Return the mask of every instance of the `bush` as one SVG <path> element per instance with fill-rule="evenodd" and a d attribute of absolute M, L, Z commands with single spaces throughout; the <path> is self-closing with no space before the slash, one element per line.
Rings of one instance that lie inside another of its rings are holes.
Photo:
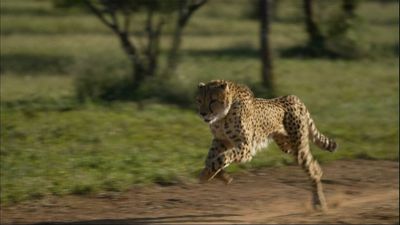
<path fill-rule="evenodd" d="M 76 88 L 77 96 L 79 101 L 92 100 L 103 100 L 107 101 L 118 100 L 127 100 L 133 98 L 133 88 L 130 79 L 123 77 L 115 77 L 111 75 L 103 74 L 99 74 L 95 76 L 85 75 L 79 76 L 76 81 Z"/>
<path fill-rule="evenodd" d="M 99 54 L 99 56 L 93 57 L 85 57 L 75 66 L 74 71 L 76 74 L 75 85 L 76 95 L 79 101 L 84 101 L 88 100 L 97 101 L 130 100 L 136 101 L 151 100 L 175 104 L 186 107 L 191 107 L 194 102 L 194 95 L 195 87 L 189 82 L 185 83 L 185 81 L 180 79 L 166 80 L 154 77 L 146 80 L 137 88 L 133 83 L 129 67 L 130 63 L 116 57 L 111 57 L 107 55 Z"/>
<path fill-rule="evenodd" d="M 325 49 L 333 55 L 338 57 L 345 58 L 359 58 L 370 55 L 368 53 L 370 48 L 369 44 L 364 40 L 360 34 L 358 27 L 362 26 L 362 21 L 358 18 L 350 18 L 340 11 L 336 13 L 337 14 L 332 16 L 325 22 L 324 26 L 326 29 L 325 34 L 326 38 Z"/>
<path fill-rule="evenodd" d="M 188 84 L 186 84 L 179 80 L 164 80 L 158 78 L 148 79 L 135 91 L 134 100 L 147 99 L 155 99 L 162 102 L 170 103 L 179 105 L 185 107 L 192 107 L 194 103 L 194 95 L 196 90 L 196 86 Z"/>
<path fill-rule="evenodd" d="M 112 56 L 104 54 L 99 54 L 95 57 L 89 56 L 85 56 L 77 63 L 73 69 L 76 75 L 75 84 L 75 88 L 77 97 L 79 101 L 92 100 L 107 100 L 128 99 L 132 98 L 133 93 L 131 85 L 132 83 L 129 74 L 129 63 L 123 59 L 116 56 Z"/>
<path fill-rule="evenodd" d="M 128 77 L 116 77 L 105 74 L 99 74 L 95 76 L 87 75 L 79 76 L 76 80 L 76 91 L 78 100 L 83 102 L 88 100 L 95 101 L 103 101 L 126 100 L 139 101 L 152 100 L 179 105 L 185 107 L 192 107 L 194 102 L 194 93 L 195 89 L 184 85 L 180 85 L 172 82 L 155 78 L 146 80 L 141 86 L 135 87 L 132 82 Z"/>
<path fill-rule="evenodd" d="M 318 20 L 318 26 L 320 27 L 323 39 L 322 41 L 315 43 L 310 41 L 307 43 L 302 45 L 294 46 L 288 49 L 284 49 L 280 54 L 284 57 L 327 58 L 333 58 L 354 59 L 372 56 L 371 46 L 361 34 L 361 30 L 365 27 L 360 17 L 353 13 L 346 12 L 340 4 L 332 4 L 331 2 L 317 1 L 318 10 L 316 11 Z"/>

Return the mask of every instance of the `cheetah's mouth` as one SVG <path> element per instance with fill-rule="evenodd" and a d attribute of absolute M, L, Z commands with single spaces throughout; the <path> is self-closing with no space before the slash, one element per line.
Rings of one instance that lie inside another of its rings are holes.
<path fill-rule="evenodd" d="M 206 116 L 202 116 L 203 121 L 209 124 L 211 124 L 215 122 L 219 119 L 218 114 L 217 116 L 213 115 L 210 115 L 210 114 Z"/>
<path fill-rule="evenodd" d="M 212 120 L 210 119 L 208 119 L 204 118 L 203 120 L 208 123 Z"/>
<path fill-rule="evenodd" d="M 207 123 L 212 123 L 216 120 L 214 119 L 216 118 L 208 116 L 206 117 L 202 117 L 203 121 Z"/>

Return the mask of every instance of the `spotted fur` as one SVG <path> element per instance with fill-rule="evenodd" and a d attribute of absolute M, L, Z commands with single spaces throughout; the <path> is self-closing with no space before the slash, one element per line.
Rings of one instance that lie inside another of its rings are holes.
<path fill-rule="evenodd" d="M 205 167 L 200 176 L 200 181 L 206 181 L 217 178 L 229 183 L 233 180 L 223 169 L 232 163 L 243 163 L 251 160 L 258 150 L 266 147 L 272 139 L 283 152 L 293 155 L 299 164 L 309 176 L 311 180 L 314 206 L 322 210 L 326 209 L 326 203 L 321 184 L 322 171 L 318 163 L 313 157 L 309 148 L 309 139 L 320 148 L 333 152 L 337 146 L 336 142 L 318 131 L 306 107 L 297 96 L 292 95 L 269 99 L 255 98 L 250 89 L 246 86 L 223 80 L 215 80 L 206 84 L 200 83 L 198 87 L 198 93 L 197 97 L 199 113 L 205 122 L 209 123 L 213 138 L 205 163 Z"/>

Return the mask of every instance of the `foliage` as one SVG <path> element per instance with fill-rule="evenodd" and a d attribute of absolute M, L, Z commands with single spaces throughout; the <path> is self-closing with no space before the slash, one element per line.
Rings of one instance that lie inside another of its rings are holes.
<path fill-rule="evenodd" d="M 154 78 L 145 80 L 141 86 L 137 88 L 132 85 L 131 78 L 126 76 L 126 68 L 124 68 L 124 61 L 116 57 L 111 57 L 104 55 L 99 55 L 96 57 L 83 56 L 81 61 L 72 67 L 72 71 L 79 75 L 75 77 L 74 84 L 74 88 L 79 102 L 94 101 L 113 101 L 117 100 L 142 101 L 150 100 L 175 104 L 188 108 L 193 106 L 194 93 L 189 85 L 177 88 L 174 80 L 170 79 L 166 79 Z"/>
<path fill-rule="evenodd" d="M 326 30 L 326 42 L 325 47 L 328 52 L 335 56 L 344 58 L 357 59 L 355 58 L 369 57 L 370 48 L 368 44 L 365 40 L 360 34 L 359 27 L 363 26 L 363 22 L 356 17 L 349 18 L 344 12 L 340 11 L 325 22 Z"/>
<path fill-rule="evenodd" d="M 92 57 L 84 56 L 80 62 L 74 65 L 75 66 L 71 69 L 76 72 L 75 81 L 74 83 L 77 97 L 80 102 L 91 100 L 104 100 L 108 101 L 115 100 L 123 100 L 132 99 L 134 90 L 131 80 L 130 82 L 131 77 L 126 76 L 127 70 L 125 67 L 125 61 L 118 58 L 112 58 L 108 55 L 99 55 L 96 57 Z M 92 66 L 97 65 L 99 66 Z"/>
<path fill-rule="evenodd" d="M 359 5 L 359 1 L 355 0 L 347 0 L 330 2 L 318 1 L 303 1 L 307 2 L 309 10 L 304 12 L 306 19 L 305 19 L 309 37 L 307 43 L 291 47 L 282 51 L 282 56 L 286 57 L 290 57 L 294 56 L 299 57 L 325 57 L 332 58 L 355 59 L 371 57 L 370 50 L 371 52 L 370 45 L 362 35 L 361 29 L 364 25 L 364 21 L 358 16 L 357 9 Z"/>

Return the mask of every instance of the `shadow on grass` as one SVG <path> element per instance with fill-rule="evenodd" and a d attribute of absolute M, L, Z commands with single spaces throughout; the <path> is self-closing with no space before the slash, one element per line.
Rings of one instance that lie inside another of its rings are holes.
<path fill-rule="evenodd" d="M 371 19 L 365 22 L 368 22 L 370 24 L 384 26 L 394 26 L 399 25 L 399 18 L 397 17 L 398 18 L 393 18 L 385 20 L 377 20 Z"/>
<path fill-rule="evenodd" d="M 5 110 L 20 110 L 26 114 L 26 116 L 33 116 L 33 112 L 42 111 L 52 111 L 65 112 L 70 111 L 76 109 L 80 107 L 80 104 L 75 98 L 72 97 L 68 98 L 63 98 L 55 100 L 47 99 L 25 99 L 10 101 L 1 101 L 1 108 Z"/>
<path fill-rule="evenodd" d="M 55 10 L 51 11 L 51 10 L 43 8 L 32 8 L 34 9 L 28 8 L 17 8 L 5 7 L 1 9 L 1 12 L 3 16 L 9 15 L 14 16 L 65 16 L 66 13 L 61 13 Z"/>
<path fill-rule="evenodd" d="M 186 55 L 196 57 L 218 57 L 239 58 L 258 58 L 259 56 L 259 51 L 249 46 L 239 46 L 237 47 L 232 47 L 219 49 L 211 50 L 189 50 L 183 51 L 183 54 Z"/>
<path fill-rule="evenodd" d="M 68 73 L 69 68 L 73 63 L 73 58 L 66 56 L 47 55 L 41 54 L 29 54 L 25 53 L 23 54 L 9 54 L 1 55 L 1 72 L 15 72 L 18 74 L 23 74 L 29 72 L 29 74 L 51 73 L 64 74 Z"/>
<path fill-rule="evenodd" d="M 242 221 L 231 219 L 224 219 L 224 217 L 229 217 L 240 216 L 237 214 L 205 214 L 201 215 L 191 215 L 173 216 L 151 217 L 145 217 L 126 219 L 115 219 L 93 220 L 73 222 L 51 222 L 37 223 L 33 225 L 64 225 L 68 224 L 73 225 L 98 225 L 102 224 L 119 225 L 126 225 L 130 224 L 134 225 L 139 224 L 178 224 L 185 223 L 183 224 L 192 223 L 199 223 L 203 224 L 216 223 L 237 223 Z"/>
<path fill-rule="evenodd" d="M 394 44 L 393 47 L 394 52 L 395 56 L 399 57 L 400 53 L 400 47 L 399 42 L 398 42 Z"/>
<path fill-rule="evenodd" d="M 334 59 L 345 58 L 329 50 L 324 48 L 320 48 L 310 47 L 306 45 L 302 46 L 295 46 L 290 48 L 284 49 L 280 51 L 280 56 L 286 58 L 297 58 L 310 59 L 319 58 Z"/>
<path fill-rule="evenodd" d="M 304 45 L 300 46 L 296 46 L 285 49 L 280 50 L 280 56 L 284 58 L 312 59 L 316 58 L 334 60 L 338 59 L 347 60 L 355 60 L 363 58 L 371 58 L 369 59 L 379 58 L 387 56 L 392 57 L 392 56 L 399 57 L 399 42 L 397 42 L 378 46 L 373 44 L 369 49 L 365 49 L 355 46 L 348 45 L 347 47 L 343 47 L 338 46 L 335 48 L 315 47 Z"/>

